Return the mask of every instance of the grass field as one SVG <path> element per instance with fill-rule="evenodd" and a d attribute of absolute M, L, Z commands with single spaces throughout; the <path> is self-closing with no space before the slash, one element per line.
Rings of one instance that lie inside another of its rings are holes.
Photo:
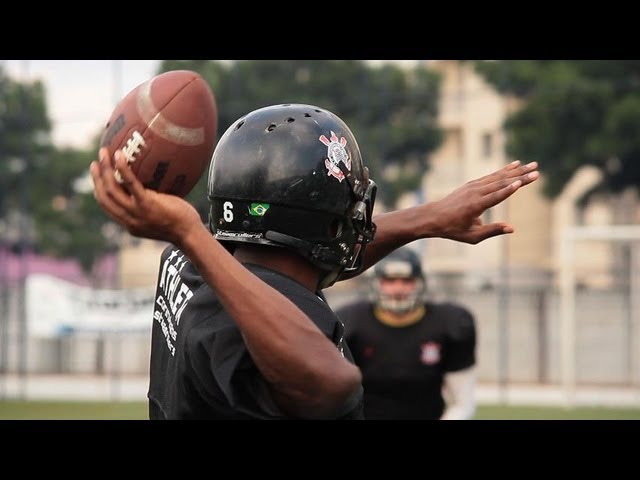
<path fill-rule="evenodd" d="M 142 402 L 47 402 L 33 401 L 29 402 L 15 401 L 0 401 L 0 420 L 147 420 L 147 404 Z M 606 408 L 577 408 L 570 411 L 560 407 L 515 406 L 481 405 L 477 408 L 476 419 L 483 420 L 612 420 L 640 420 L 640 409 Z"/>
<path fill-rule="evenodd" d="M 147 404 L 143 402 L 56 402 L 34 401 L 25 402 L 21 401 L 0 401 L 0 420 L 16 419 L 33 420 L 143 420 L 148 418 L 147 409 Z"/>
<path fill-rule="evenodd" d="M 595 420 L 636 420 L 640 419 L 640 409 L 591 407 L 581 407 L 569 410 L 562 407 L 515 406 L 506 407 L 498 405 L 483 405 L 478 407 L 475 418 L 481 420 Z"/>

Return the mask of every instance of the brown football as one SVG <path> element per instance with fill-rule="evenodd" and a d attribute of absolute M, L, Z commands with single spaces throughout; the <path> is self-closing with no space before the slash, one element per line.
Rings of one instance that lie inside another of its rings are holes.
<path fill-rule="evenodd" d="M 185 70 L 177 70 L 160 74 L 134 88 L 117 105 L 104 129 L 100 145 L 109 147 L 112 155 L 117 149 L 122 149 L 134 173 L 146 187 L 162 192 L 184 197 L 191 191 L 209 164 L 216 141 L 217 129 L 217 107 L 215 98 L 206 81 L 196 72 Z"/>

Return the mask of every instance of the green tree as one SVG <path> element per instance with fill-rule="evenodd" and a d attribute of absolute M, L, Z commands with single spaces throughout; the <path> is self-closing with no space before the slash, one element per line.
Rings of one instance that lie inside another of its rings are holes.
<path fill-rule="evenodd" d="M 322 106 L 339 115 L 350 127 L 358 139 L 360 150 L 373 178 L 380 187 L 378 195 L 387 205 L 393 205 L 400 194 L 417 188 L 428 166 L 427 157 L 441 142 L 441 132 L 436 122 L 439 93 L 439 76 L 422 66 L 407 70 L 391 65 L 373 67 L 364 61 L 310 60 L 276 60 L 224 62 L 222 61 L 163 61 L 158 72 L 180 69 L 196 70 L 209 82 L 216 97 L 219 113 L 219 136 L 240 116 L 260 107 L 280 103 L 305 103 Z M 187 198 L 203 213 L 208 209 L 205 175 Z"/>
<path fill-rule="evenodd" d="M 31 181 L 32 176 L 42 167 L 51 151 L 49 140 L 50 123 L 46 109 L 46 99 L 44 86 L 41 82 L 23 83 L 14 81 L 5 74 L 4 70 L 0 67 L 0 244 L 7 245 L 13 248 L 35 248 L 36 227 L 30 212 L 30 206 L 38 200 L 37 196 L 42 193 L 33 188 Z"/>
<path fill-rule="evenodd" d="M 46 107 L 46 90 L 40 81 L 25 83 L 14 81 L 0 67 L 0 242 L 15 247 L 27 247 L 37 252 L 59 257 L 72 257 L 80 260 L 85 269 L 89 270 L 95 260 L 110 247 L 110 239 L 103 235 L 104 226 L 112 223 L 96 203 L 89 188 L 78 188 L 83 178 L 87 181 L 88 165 L 96 156 L 98 141 L 97 137 L 91 150 L 86 151 L 71 149 L 58 150 L 51 144 L 50 135 L 51 124 Z"/>
<path fill-rule="evenodd" d="M 43 160 L 49 153 L 48 135 L 51 127 L 46 110 L 45 88 L 41 82 L 19 83 L 10 79 L 0 66 L 0 218 L 6 220 L 11 212 L 17 212 L 28 200 L 22 193 L 27 191 L 26 180 L 35 169 L 39 168 Z"/>
<path fill-rule="evenodd" d="M 505 124 L 508 137 L 506 150 L 511 157 L 538 161 L 542 172 L 546 173 L 545 192 L 552 197 L 558 195 L 577 169 L 584 165 L 597 166 L 604 174 L 602 182 L 593 191 L 617 192 L 628 187 L 636 187 L 640 182 L 640 61 L 632 60 L 574 60 L 570 61 L 550 60 L 528 61 L 485 61 L 476 63 L 477 71 L 501 93 L 515 96 L 523 101 L 522 107 L 508 117 Z"/>
<path fill-rule="evenodd" d="M 98 148 L 97 138 L 92 149 L 86 150 L 67 148 L 52 151 L 45 168 L 38 169 L 30 180 L 31 187 L 40 194 L 41 200 L 33 203 L 31 211 L 36 224 L 36 244 L 39 252 L 58 257 L 71 257 L 80 261 L 84 269 L 88 271 L 99 257 L 116 248 L 118 228 L 103 212 L 93 197 L 92 185 L 88 173 L 88 168 L 92 160 L 96 159 Z"/>

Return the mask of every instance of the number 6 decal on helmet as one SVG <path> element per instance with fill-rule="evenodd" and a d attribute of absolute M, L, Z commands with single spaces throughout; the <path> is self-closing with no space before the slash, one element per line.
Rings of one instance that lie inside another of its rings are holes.
<path fill-rule="evenodd" d="M 233 222 L 234 218 L 232 208 L 233 210 L 233 204 L 228 201 L 223 203 L 223 218 L 225 222 L 229 223 Z"/>

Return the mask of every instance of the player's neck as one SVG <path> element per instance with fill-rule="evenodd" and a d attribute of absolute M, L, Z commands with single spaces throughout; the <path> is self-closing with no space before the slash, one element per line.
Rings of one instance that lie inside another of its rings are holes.
<path fill-rule="evenodd" d="M 240 263 L 251 263 L 263 266 L 287 275 L 300 283 L 313 292 L 317 291 L 320 273 L 319 269 L 298 254 L 282 248 L 248 244 L 246 245 L 238 245 L 235 250 L 234 256 Z"/>
<path fill-rule="evenodd" d="M 374 314 L 379 321 L 386 325 L 394 327 L 405 327 L 416 323 L 424 317 L 426 310 L 424 305 L 421 305 L 413 310 L 403 313 L 398 313 L 383 309 L 378 306 L 374 307 Z"/>

